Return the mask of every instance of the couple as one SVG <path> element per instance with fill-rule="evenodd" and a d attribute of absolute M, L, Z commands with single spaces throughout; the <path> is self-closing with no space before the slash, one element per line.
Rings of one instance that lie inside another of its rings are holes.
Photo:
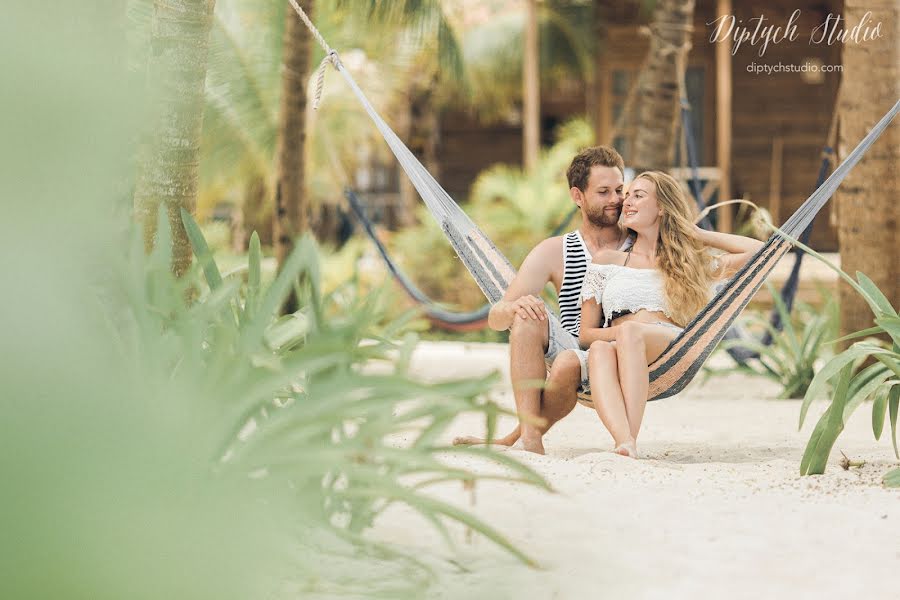
<path fill-rule="evenodd" d="M 573 160 L 566 173 L 571 197 L 581 211 L 582 225 L 578 230 L 542 241 L 528 255 L 502 299 L 491 308 L 487 324 L 494 330 L 510 330 L 510 370 L 519 424 L 513 432 L 493 443 L 510 446 L 520 440 L 525 450 L 543 454 L 542 438 L 552 425 L 574 410 L 579 386 L 590 384 L 594 408 L 615 442 L 615 453 L 637 458 L 636 442 L 648 396 L 649 366 L 709 300 L 715 281 L 730 276 L 748 261 L 763 244 L 751 238 L 703 230 L 694 224 L 693 205 L 674 178 L 657 170 L 639 174 L 624 193 L 624 160 L 614 148 L 599 146 L 583 150 Z M 538 296 L 549 281 L 557 289 L 562 329 L 550 328 L 544 303 Z M 484 443 L 483 438 L 456 438 L 455 444 Z M 544 388 L 529 382 L 546 379 Z M 709 248 L 720 252 L 715 258 Z"/>

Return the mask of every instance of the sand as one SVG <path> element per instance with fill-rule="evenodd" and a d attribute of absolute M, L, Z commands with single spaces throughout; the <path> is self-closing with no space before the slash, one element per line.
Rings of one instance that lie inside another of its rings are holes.
<path fill-rule="evenodd" d="M 593 411 L 580 406 L 545 436 L 546 457 L 511 449 L 506 452 L 543 474 L 556 493 L 508 482 L 480 482 L 473 495 L 456 484 L 434 488 L 433 495 L 467 508 L 496 527 L 540 564 L 541 569 L 525 569 L 488 540 L 468 537 L 461 525 L 451 528 L 459 548 L 455 554 L 443 549 L 441 538 L 423 520 L 404 508 L 391 508 L 377 521 L 375 533 L 381 539 L 408 544 L 453 560 L 439 563 L 440 581 L 429 593 L 434 598 L 524 598 L 528 599 L 625 598 L 847 598 L 900 598 L 900 491 L 881 488 L 881 476 L 896 464 L 888 435 L 874 441 L 870 423 L 870 404 L 859 408 L 838 441 L 825 475 L 800 478 L 799 464 L 809 433 L 827 403 L 814 403 L 804 430 L 797 432 L 800 401 L 776 400 L 777 387 L 765 380 L 734 374 L 691 387 L 679 396 L 649 404 L 638 444 L 641 461 L 611 454 L 612 442 Z M 472 376 L 499 369 L 504 379 L 491 394 L 502 406 L 514 407 L 507 373 L 508 347 L 502 344 L 421 343 L 412 361 L 414 374 L 427 380 Z M 446 437 L 484 432 L 478 419 L 461 417 Z M 838 465 L 840 450 L 867 465 L 845 471 Z M 451 462 L 484 472 L 491 469 L 473 459 L 454 457 Z M 514 421 L 500 423 L 505 433 Z"/>

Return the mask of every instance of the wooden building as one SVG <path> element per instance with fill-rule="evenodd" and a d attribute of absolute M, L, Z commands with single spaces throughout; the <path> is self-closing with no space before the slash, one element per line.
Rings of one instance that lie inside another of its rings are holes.
<path fill-rule="evenodd" d="M 720 170 L 724 196 L 748 199 L 771 210 L 775 223 L 781 223 L 813 191 L 830 127 L 840 77 L 841 43 L 808 43 L 813 30 L 842 9 L 841 0 L 799 0 L 789 3 L 769 0 L 696 0 L 692 43 L 685 80 L 693 118 L 692 128 L 701 166 Z M 650 15 L 641 11 L 636 3 L 608 1 L 597 20 L 599 43 L 593 82 L 577 82 L 564 91 L 542 89 L 542 143 L 551 144 L 555 125 L 577 115 L 591 114 L 596 125 L 598 141 L 607 142 L 650 45 L 645 30 Z M 517 164 L 522 161 L 522 132 L 520 123 L 484 125 L 463 114 L 444 114 L 440 130 L 441 180 L 455 198 L 465 198 L 475 177 L 483 169 L 497 162 Z M 763 25 L 796 26 L 795 41 L 769 42 L 761 57 L 762 41 L 744 43 L 732 54 L 733 40 L 713 43 L 710 39 L 716 27 L 716 18 L 733 15 L 737 26 L 748 27 L 751 34 L 760 15 L 766 19 Z M 837 248 L 837 237 L 826 210 L 815 222 L 811 245 L 830 252 Z M 806 72 L 754 73 L 755 65 L 807 65 Z M 612 140 L 628 162 L 629 147 L 626 134 Z"/>

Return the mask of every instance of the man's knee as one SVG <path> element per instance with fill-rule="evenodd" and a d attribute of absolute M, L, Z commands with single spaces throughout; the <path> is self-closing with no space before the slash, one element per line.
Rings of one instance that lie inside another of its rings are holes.
<path fill-rule="evenodd" d="M 510 340 L 513 341 L 522 339 L 531 341 L 534 340 L 542 340 L 547 336 L 548 328 L 548 320 L 543 321 L 529 318 L 524 318 L 516 315 L 510 328 Z"/>

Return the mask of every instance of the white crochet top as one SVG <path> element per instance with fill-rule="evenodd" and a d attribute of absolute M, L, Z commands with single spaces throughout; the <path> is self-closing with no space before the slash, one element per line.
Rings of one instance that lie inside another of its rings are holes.
<path fill-rule="evenodd" d="M 602 306 L 604 317 L 604 327 L 609 325 L 612 315 L 623 312 L 635 313 L 640 310 L 665 313 L 667 317 L 671 318 L 667 310 L 663 287 L 663 277 L 657 269 L 642 269 L 612 264 L 599 264 L 591 263 L 587 269 L 581 291 L 580 302 L 594 298 L 598 304 Z"/>

